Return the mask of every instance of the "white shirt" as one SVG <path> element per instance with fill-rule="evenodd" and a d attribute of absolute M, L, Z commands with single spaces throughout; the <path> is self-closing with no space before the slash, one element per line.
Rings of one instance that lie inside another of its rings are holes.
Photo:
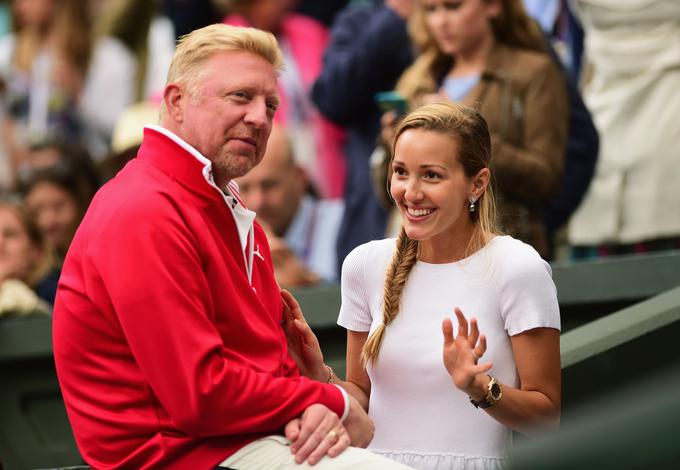
<path fill-rule="evenodd" d="M 489 244 L 466 259 L 454 263 L 436 264 L 417 262 L 412 269 L 402 294 L 400 313 L 387 328 L 376 364 L 367 368 L 371 383 L 369 414 L 375 421 L 375 436 L 369 447 L 373 451 L 420 469 L 490 469 L 502 466 L 511 438 L 511 431 L 470 403 L 467 396 L 455 387 L 443 364 L 442 353 L 443 338 L 441 327 L 443 318 L 452 316 L 455 331 L 457 324 L 453 311 L 457 305 L 468 318 L 477 317 L 481 332 L 487 336 L 488 346 L 482 362 L 491 361 L 494 365 L 490 373 L 502 383 L 517 387 L 519 382 L 509 336 L 537 327 L 560 328 L 559 308 L 549 265 L 530 246 L 508 236 L 495 237 Z M 386 271 L 395 249 L 395 239 L 387 239 L 366 243 L 350 253 L 343 264 L 342 281 L 342 305 L 338 324 L 352 331 L 373 331 L 382 321 L 383 285 Z"/>

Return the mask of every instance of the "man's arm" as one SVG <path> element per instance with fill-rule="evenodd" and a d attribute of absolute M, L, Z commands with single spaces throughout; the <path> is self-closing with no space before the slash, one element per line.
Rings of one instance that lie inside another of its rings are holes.
<path fill-rule="evenodd" d="M 136 200 L 125 203 L 93 244 L 96 248 L 90 257 L 105 287 L 123 334 L 146 383 L 139 386 L 149 386 L 176 427 L 192 436 L 269 432 L 282 429 L 287 422 L 300 415 L 313 403 L 323 403 L 340 417 L 344 411 L 345 403 L 342 394 L 335 386 L 315 382 L 303 377 L 278 377 L 252 369 L 241 363 L 227 358 L 222 339 L 214 324 L 210 291 L 198 249 L 200 242 L 165 195 L 155 195 L 149 200 Z M 115 252 L 115 256 L 106 256 L 106 249 Z"/>

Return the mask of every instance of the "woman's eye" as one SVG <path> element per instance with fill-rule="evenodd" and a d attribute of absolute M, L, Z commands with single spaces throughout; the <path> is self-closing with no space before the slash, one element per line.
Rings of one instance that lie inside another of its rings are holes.
<path fill-rule="evenodd" d="M 396 175 L 401 176 L 405 174 L 405 170 L 403 168 L 399 167 L 395 167 L 394 169 L 393 167 L 393 173 Z"/>
<path fill-rule="evenodd" d="M 437 173 L 431 171 L 427 171 L 424 176 L 429 179 L 439 179 L 440 177 L 441 176 Z"/>

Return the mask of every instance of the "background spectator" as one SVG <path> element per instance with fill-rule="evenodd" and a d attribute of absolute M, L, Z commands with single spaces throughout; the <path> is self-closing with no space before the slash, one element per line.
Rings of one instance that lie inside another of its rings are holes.
<path fill-rule="evenodd" d="M 61 266 L 74 234 L 98 186 L 95 177 L 95 173 L 69 154 L 61 154 L 56 164 L 22 175 L 18 185 L 19 192 L 24 196 L 26 204 L 36 221 L 48 245 L 53 252 L 58 266 Z M 60 152 L 64 148 L 54 147 L 55 151 Z"/>
<path fill-rule="evenodd" d="M 274 125 L 263 161 L 244 176 L 237 179 L 240 194 L 245 206 L 256 212 L 259 221 L 267 233 L 273 260 L 275 276 L 281 286 L 297 286 L 317 283 L 321 279 L 328 281 L 336 280 L 336 245 L 337 233 L 343 210 L 342 200 L 319 199 L 311 187 L 304 169 L 296 163 L 291 142 L 284 128 Z"/>
<path fill-rule="evenodd" d="M 12 5 L 13 33 L 0 39 L 0 78 L 4 83 L 4 116 L 1 123 L 2 141 L 11 174 L 3 179 L 10 183 L 13 174 L 23 163 L 30 143 L 51 136 L 58 136 L 76 140 L 82 137 L 82 126 L 77 111 L 77 101 L 84 83 L 91 52 L 90 32 L 91 28 L 87 11 L 79 0 L 13 0 Z"/>
<path fill-rule="evenodd" d="M 328 32 L 324 25 L 312 19 L 293 12 L 297 0 L 230 0 L 226 2 L 231 13 L 225 19 L 225 23 L 238 26 L 251 26 L 271 32 L 276 35 L 284 55 L 286 66 L 279 79 L 279 88 L 281 104 L 275 118 L 285 125 L 290 135 L 297 161 L 303 166 L 321 196 L 325 198 L 341 198 L 345 179 L 345 164 L 342 148 L 344 134 L 340 128 L 332 124 L 319 114 L 310 98 L 310 87 L 320 72 L 324 50 L 328 41 Z"/>
<path fill-rule="evenodd" d="M 571 220 L 569 227 L 569 242 L 575 246 L 575 257 L 599 256 L 680 248 L 680 160 L 678 156 L 680 101 L 678 86 L 680 82 L 680 3 L 674 0 L 632 0 L 623 4 L 601 0 L 577 0 L 572 3 L 585 31 L 586 75 L 584 98 L 592 113 L 602 140 L 601 150 L 595 178 L 583 203 Z"/>
<path fill-rule="evenodd" d="M 411 47 L 404 20 L 414 0 L 387 0 L 358 5 L 351 5 L 338 14 L 334 22 L 329 43 L 324 56 L 323 68 L 312 89 L 312 98 L 323 114 L 334 122 L 347 128 L 345 151 L 347 162 L 347 181 L 344 191 L 345 211 L 338 237 L 338 267 L 353 248 L 372 239 L 382 238 L 385 234 L 387 210 L 374 195 L 371 184 L 368 160 L 375 146 L 380 127 L 380 111 L 374 100 L 375 93 L 393 89 L 401 73 L 412 61 Z"/>
<path fill-rule="evenodd" d="M 447 100 L 477 105 L 488 123 L 493 143 L 492 167 L 498 192 L 499 222 L 503 231 L 531 245 L 544 257 L 549 255 L 549 246 L 544 221 L 545 209 L 560 188 L 568 122 L 567 88 L 561 72 L 546 52 L 546 46 L 540 29 L 526 14 L 520 0 L 469 0 L 452 10 L 443 0 L 428 0 L 417 3 L 410 24 L 412 38 L 419 51 L 417 59 L 401 77 L 397 89 L 415 106 L 427 102 Z"/>
<path fill-rule="evenodd" d="M 4 198 L 0 200 L 0 315 L 6 313 L 28 313 L 37 312 L 48 313 L 55 296 L 59 272 L 54 265 L 41 233 L 25 207 L 19 200 Z"/>
<path fill-rule="evenodd" d="M 109 145 L 116 121 L 128 106 L 155 97 L 161 93 L 175 46 L 175 32 L 171 20 L 160 14 L 157 2 L 153 0 L 106 0 L 92 13 L 97 18 L 93 57 L 79 109 L 88 125 L 88 146 L 94 159 L 99 162 L 109 155 Z"/>

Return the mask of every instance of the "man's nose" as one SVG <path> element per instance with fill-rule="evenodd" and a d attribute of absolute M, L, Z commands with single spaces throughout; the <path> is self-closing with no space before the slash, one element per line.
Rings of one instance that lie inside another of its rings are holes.
<path fill-rule="evenodd" d="M 244 120 L 247 123 L 259 129 L 261 129 L 268 125 L 271 121 L 268 112 L 268 108 L 264 99 L 257 98 L 251 101 L 248 107 Z"/>

